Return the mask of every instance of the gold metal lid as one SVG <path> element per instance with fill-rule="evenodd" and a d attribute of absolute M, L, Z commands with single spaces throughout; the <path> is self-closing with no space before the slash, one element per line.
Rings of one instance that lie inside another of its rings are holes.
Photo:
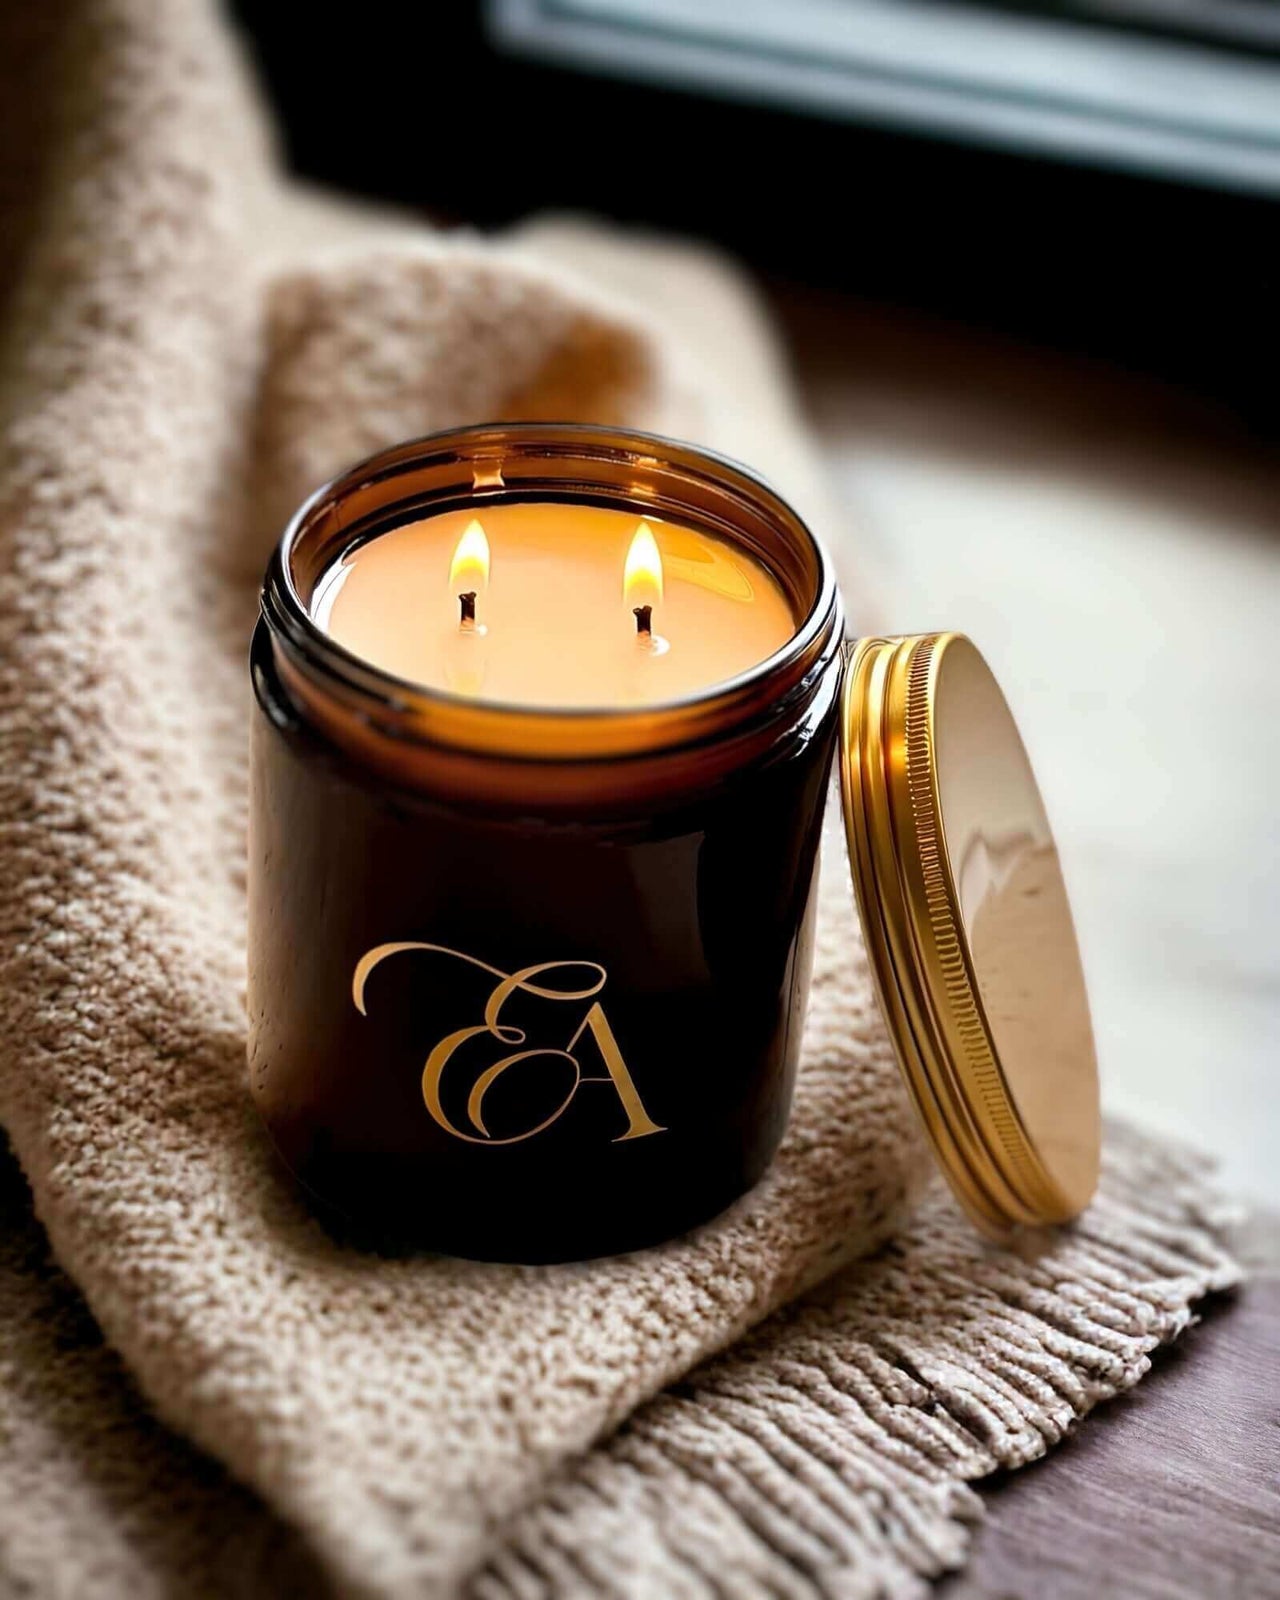
<path fill-rule="evenodd" d="M 860 641 L 851 654 L 845 679 L 842 726 L 842 790 L 852 872 L 881 1003 L 906 1079 L 941 1165 L 960 1202 L 983 1230 L 1001 1237 L 1020 1225 L 1067 1222 L 1088 1204 L 1097 1182 L 1100 1136 L 1097 1068 L 1084 979 L 1058 856 L 1031 768 L 1008 706 L 984 659 L 967 638 L 952 633 Z"/>

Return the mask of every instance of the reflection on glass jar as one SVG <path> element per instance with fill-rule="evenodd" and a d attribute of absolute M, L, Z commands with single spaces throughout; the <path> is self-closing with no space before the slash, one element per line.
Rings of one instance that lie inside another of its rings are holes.
<path fill-rule="evenodd" d="M 250 859 L 251 1089 L 285 1161 L 342 1224 L 376 1241 L 512 1259 L 565 1259 L 653 1243 L 715 1215 L 759 1178 L 780 1140 L 788 1112 L 807 990 L 821 815 L 836 735 L 843 616 L 828 561 L 794 512 L 748 472 L 682 445 L 583 426 L 514 425 L 458 431 L 385 453 L 324 488 L 294 519 L 270 568 L 251 658 L 255 692 Z M 409 575 L 444 563 L 439 582 L 460 581 L 444 558 L 477 517 L 485 527 L 494 577 L 468 579 L 457 614 L 408 621 L 370 630 L 368 603 L 385 613 Z M 555 644 L 539 671 L 512 678 L 508 635 L 519 623 L 515 577 L 499 601 L 498 564 L 533 508 L 523 604 Z M 668 557 L 664 587 L 624 592 L 623 555 L 643 519 Z M 486 625 L 487 674 L 456 667 L 455 626 Z M 380 598 L 372 562 L 352 576 L 359 554 L 413 541 Z M 664 640 L 661 687 L 632 688 L 654 635 Z M 741 605 L 743 584 L 774 607 L 723 621 L 708 604 Z M 590 569 L 618 521 L 618 578 Z M 565 629 L 553 620 L 566 588 L 591 623 Z M 556 548 L 557 529 L 582 530 L 584 561 Z M 563 666 L 583 660 L 582 694 Z"/>

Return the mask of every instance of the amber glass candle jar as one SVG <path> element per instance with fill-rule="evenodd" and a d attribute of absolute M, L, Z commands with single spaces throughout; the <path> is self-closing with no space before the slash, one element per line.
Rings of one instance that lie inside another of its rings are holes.
<path fill-rule="evenodd" d="M 820 823 L 837 728 L 843 618 L 830 562 L 794 511 L 746 469 L 670 441 L 580 425 L 506 425 L 463 430 L 392 449 L 355 468 L 314 495 L 289 526 L 268 572 L 251 661 L 255 698 L 250 849 L 250 1078 L 253 1094 L 284 1160 L 334 1216 L 370 1239 L 501 1259 L 552 1260 L 629 1249 L 668 1237 L 716 1214 L 757 1180 L 777 1147 L 788 1115 L 809 977 Z M 615 508 L 700 529 L 745 551 L 778 581 L 795 615 L 795 631 L 780 650 L 735 677 L 669 703 L 583 709 L 501 704 L 396 679 L 342 648 L 314 618 L 324 576 L 365 542 L 417 518 L 525 500 Z"/>

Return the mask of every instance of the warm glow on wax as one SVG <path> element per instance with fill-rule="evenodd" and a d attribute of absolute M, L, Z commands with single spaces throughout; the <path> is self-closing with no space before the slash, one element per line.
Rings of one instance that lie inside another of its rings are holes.
<path fill-rule="evenodd" d="M 331 568 L 318 588 L 313 615 L 343 648 L 403 680 L 499 703 L 561 708 L 631 707 L 675 700 L 734 677 L 770 656 L 793 635 L 797 623 L 787 595 L 769 570 L 745 546 L 694 526 L 649 514 L 647 509 L 547 501 L 507 502 L 495 497 L 484 504 L 450 510 L 397 525 L 360 544 Z"/>

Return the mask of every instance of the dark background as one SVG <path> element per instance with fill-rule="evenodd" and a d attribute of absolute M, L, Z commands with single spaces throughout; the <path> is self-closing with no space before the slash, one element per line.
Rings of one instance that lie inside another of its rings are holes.
<path fill-rule="evenodd" d="M 348 11 L 309 9 L 301 28 L 297 8 L 234 0 L 233 11 L 248 34 L 282 123 L 289 163 L 307 178 L 422 209 L 437 220 L 496 227 L 543 209 L 581 210 L 721 242 L 765 274 L 804 287 L 837 289 L 885 305 L 921 309 L 1035 343 L 1094 357 L 1193 387 L 1272 438 L 1280 421 L 1274 369 L 1277 204 L 1266 198 L 989 150 L 591 76 L 497 54 L 488 42 L 478 6 L 460 2 L 409 9 L 377 0 Z"/>

